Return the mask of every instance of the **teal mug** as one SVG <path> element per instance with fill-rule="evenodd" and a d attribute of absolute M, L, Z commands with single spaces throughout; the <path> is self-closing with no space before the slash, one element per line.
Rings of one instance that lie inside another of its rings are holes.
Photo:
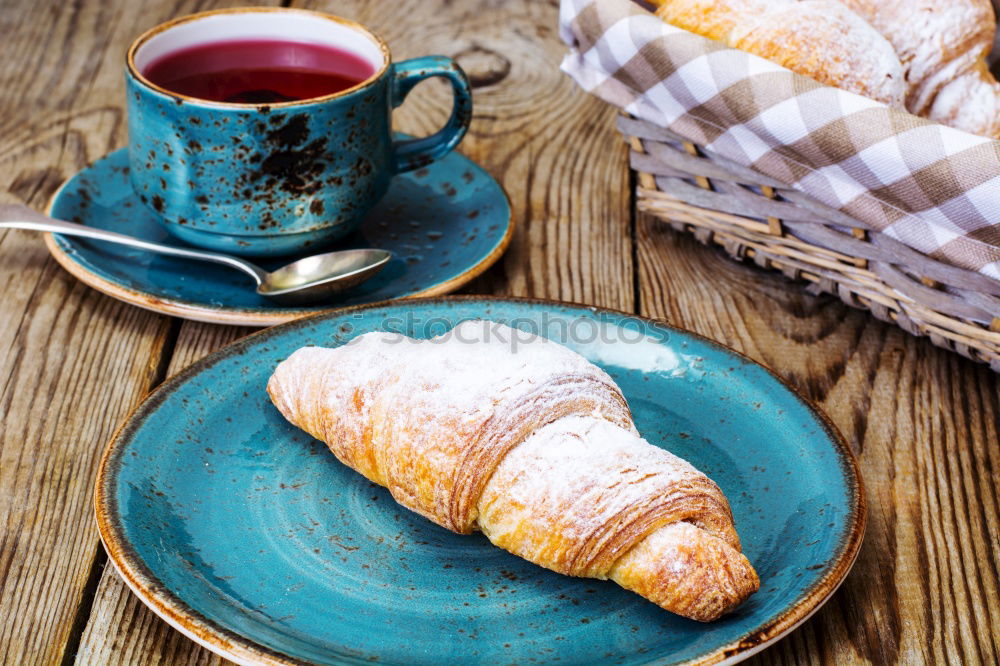
<path fill-rule="evenodd" d="M 471 93 L 465 73 L 450 57 L 430 56 L 394 63 L 385 41 L 359 23 L 322 13 L 292 9 L 260 7 L 211 11 L 183 17 L 155 27 L 138 38 L 128 50 L 126 74 L 130 179 L 138 197 L 158 216 L 169 233 L 192 245 L 243 255 L 274 256 L 314 250 L 356 230 L 369 211 L 386 192 L 393 175 L 427 165 L 454 149 L 468 129 L 472 111 Z M 202 98 L 164 87 L 150 76 L 160 63 L 221 44 L 265 44 L 269 41 L 307 43 L 348 54 L 371 72 L 366 78 L 333 93 L 310 98 L 263 101 L 244 96 L 233 102 Z M 395 141 L 391 129 L 391 114 L 417 83 L 432 76 L 450 81 L 455 99 L 451 115 L 443 129 L 428 137 Z"/>

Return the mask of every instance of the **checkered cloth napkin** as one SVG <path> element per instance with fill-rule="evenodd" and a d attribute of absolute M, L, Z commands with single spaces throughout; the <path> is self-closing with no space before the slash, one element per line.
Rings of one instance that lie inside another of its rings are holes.
<path fill-rule="evenodd" d="M 1000 279 L 1000 143 L 915 117 L 850 92 L 823 85 L 766 60 L 669 25 L 631 0 L 561 0 L 560 35 L 571 48 L 561 68 L 587 91 L 637 117 L 669 129 L 706 149 L 771 177 L 853 217 L 935 259 Z"/>

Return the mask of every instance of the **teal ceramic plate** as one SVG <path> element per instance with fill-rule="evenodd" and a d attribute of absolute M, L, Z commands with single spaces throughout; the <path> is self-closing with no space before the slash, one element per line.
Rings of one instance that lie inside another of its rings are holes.
<path fill-rule="evenodd" d="M 486 171 L 464 156 L 454 152 L 423 169 L 396 176 L 386 196 L 369 215 L 360 231 L 332 248 L 373 247 L 391 250 L 395 258 L 376 276 L 326 307 L 292 308 L 279 306 L 255 293 L 251 280 L 240 272 L 211 264 L 164 256 L 99 241 L 48 235 L 45 240 L 54 258 L 73 275 L 90 286 L 113 297 L 144 308 L 185 318 L 216 323 L 264 326 L 273 325 L 335 307 L 409 297 L 439 295 L 453 291 L 487 269 L 506 249 L 513 230 L 510 205 L 502 188 Z M 169 244 L 181 244 L 172 239 L 134 194 L 129 183 L 127 152 L 120 149 L 80 171 L 56 193 L 49 208 L 51 216 Z M 294 260 L 295 256 L 258 261 L 264 268 L 275 268 Z"/>
<path fill-rule="evenodd" d="M 242 663 L 520 663 L 539 662 L 620 664 L 739 661 L 791 630 L 818 608 L 843 580 L 856 557 L 864 529 L 865 511 L 856 461 L 829 422 L 766 369 L 731 351 L 695 335 L 621 313 L 551 302 L 462 297 L 379 304 L 337 311 L 260 332 L 205 358 L 164 384 L 139 407 L 109 445 L 99 471 L 96 500 L 99 527 L 112 561 L 138 596 L 175 627 L 216 652 Z M 264 386 L 275 365 L 303 345 L 337 346 L 366 331 L 393 330 L 421 337 L 436 335 L 469 318 L 489 318 L 560 340 L 609 372 L 627 396 L 640 432 L 651 442 L 684 457 L 713 478 L 729 497 L 746 553 L 761 577 L 761 590 L 734 613 L 714 623 L 701 624 L 675 616 L 609 582 L 563 577 L 493 547 L 484 537 L 455 535 L 396 505 L 387 492 L 336 461 L 324 446 L 287 423 L 270 403 Z"/>

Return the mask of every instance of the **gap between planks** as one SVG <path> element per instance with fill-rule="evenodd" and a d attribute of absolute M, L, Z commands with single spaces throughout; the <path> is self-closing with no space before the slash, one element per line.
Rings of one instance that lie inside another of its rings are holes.
<path fill-rule="evenodd" d="M 61 666 L 68 666 L 75 662 L 78 650 L 92 611 L 101 579 L 109 563 L 108 557 L 102 542 L 98 539 L 87 581 L 83 588 L 82 594 L 66 644 L 61 662 Z M 168 368 L 173 357 L 182 323 L 179 319 L 171 318 L 165 338 L 147 390 L 147 395 L 157 388 L 167 377 Z"/>

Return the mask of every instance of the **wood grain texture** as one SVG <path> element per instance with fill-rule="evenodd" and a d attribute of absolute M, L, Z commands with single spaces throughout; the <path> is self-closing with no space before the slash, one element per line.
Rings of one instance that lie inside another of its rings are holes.
<path fill-rule="evenodd" d="M 828 413 L 860 456 L 869 508 L 866 540 L 852 574 L 830 602 L 794 634 L 752 660 L 752 664 L 945 663 L 996 663 L 1000 655 L 1000 607 L 997 603 L 1000 523 L 997 496 L 1000 479 L 1000 440 L 998 434 L 1000 391 L 997 376 L 984 367 L 948 353 L 828 297 L 812 297 L 782 277 L 730 261 L 720 250 L 704 247 L 647 216 L 638 217 L 636 232 L 641 313 L 669 321 L 730 345 L 775 370 Z"/>
<path fill-rule="evenodd" d="M 580 91 L 557 70 L 564 50 L 555 33 L 557 14 L 555 3 L 517 2 L 493 3 L 487 8 L 466 3 L 409 1 L 395 4 L 391 13 L 378 3 L 350 2 L 311 3 L 303 6 L 352 18 L 372 27 L 387 40 L 397 60 L 437 52 L 457 58 L 467 70 L 474 88 L 475 109 L 472 127 L 459 150 L 479 163 L 503 184 L 511 199 L 517 230 L 511 247 L 500 263 L 462 291 L 469 293 L 497 293 L 557 298 L 595 303 L 621 309 L 632 309 L 632 276 L 629 179 L 625 150 L 612 127 L 613 111 Z M 136 600 L 110 565 L 103 573 L 76 661 L 82 664 L 217 664 L 226 662 L 176 632 Z M 432 81 L 422 85 L 393 116 L 397 129 L 419 135 L 435 131 L 445 120 L 450 109 L 450 88 Z M 173 373 L 244 332 L 185 321 L 168 372 Z"/>
<path fill-rule="evenodd" d="M 723 342 L 770 366 L 829 413 L 861 457 L 870 512 L 868 534 L 856 567 L 842 588 L 813 619 L 750 663 L 759 664 L 999 663 L 1000 651 L 1000 390 L 998 376 L 827 297 L 811 297 L 781 277 L 737 264 L 646 217 L 632 218 L 625 148 L 613 127 L 613 110 L 582 93 L 557 69 L 564 50 L 556 35 L 556 1 L 492 0 L 486 3 L 406 0 L 392 4 L 348 0 L 303 4 L 364 21 L 386 37 L 398 59 L 436 52 L 456 57 L 471 74 L 476 106 L 472 129 L 460 149 L 500 179 L 512 199 L 518 229 L 505 259 L 463 291 L 559 298 L 658 316 Z M 102 446 L 126 413 L 159 380 L 248 331 L 167 319 L 117 303 L 76 283 L 48 259 L 39 238 L 23 232 L 0 233 L 0 554 L 0 664 L 48 664 L 72 659 L 83 664 L 226 664 L 170 628 L 131 595 L 106 561 L 92 526 L 91 487 Z M 8 0 L 0 6 L 5 59 L 0 60 L 0 191 L 41 208 L 59 183 L 86 163 L 125 143 L 120 60 L 130 38 L 163 19 L 242 0 L 124 2 Z M 398 128 L 420 135 L 436 129 L 448 114 L 447 87 L 432 81 L 422 86 L 396 114 Z"/>
<path fill-rule="evenodd" d="M 23 232 L 0 233 L 0 487 L 0 639 L 0 664 L 59 663 L 73 638 L 99 547 L 93 524 L 92 491 L 96 464 L 105 441 L 154 380 L 169 323 L 166 319 L 126 307 L 79 285 L 48 259 L 39 236 Z M 0 30 L 5 42 L 0 72 L 0 187 L 6 200 L 24 200 L 41 209 L 63 178 L 123 139 L 121 111 L 105 104 L 113 77 L 96 74 L 105 57 L 106 28 L 113 22 L 98 3 L 88 8 L 52 2 L 5 3 L 0 10 Z"/>
<path fill-rule="evenodd" d="M 0 664 L 57 664 L 71 653 L 86 617 L 102 553 L 93 523 L 93 485 L 98 460 L 107 440 L 131 409 L 163 374 L 163 349 L 173 327 L 169 319 L 121 304 L 79 284 L 49 259 L 39 235 L 9 230 L 0 235 L 0 480 Z M 125 141 L 124 117 L 121 109 L 123 53 L 128 40 L 159 18 L 199 9 L 198 3 L 148 3 L 144 5 L 17 0 L 0 4 L 0 32 L 4 37 L 4 57 L 0 62 L 0 185 L 4 201 L 21 200 L 43 210 L 56 187 L 68 176 Z"/>
<path fill-rule="evenodd" d="M 173 629 L 150 610 L 129 590 L 110 561 L 103 571 L 89 618 L 82 636 L 76 658 L 76 664 L 169 664 L 206 666 L 229 663 L 228 661 L 203 648 Z M 249 328 L 222 326 L 186 321 L 181 324 L 166 376 L 174 375 L 195 361 L 253 331 Z"/>
<path fill-rule="evenodd" d="M 467 70 L 473 87 L 474 113 L 471 129 L 458 150 L 486 168 L 504 186 L 511 200 L 517 227 L 511 246 L 498 265 L 462 290 L 467 293 L 488 293 L 555 298 L 625 309 L 632 308 L 632 270 L 629 219 L 630 194 L 626 150 L 613 131 L 614 110 L 579 90 L 558 68 L 566 49 L 557 36 L 558 3 L 553 1 L 513 0 L 479 3 L 442 0 L 406 0 L 391 4 L 353 0 L 310 0 L 291 4 L 346 16 L 369 26 L 386 39 L 396 60 L 430 54 L 453 56 Z M 436 80 L 421 84 L 393 116 L 398 129 L 422 136 L 441 127 L 450 109 L 451 90 Z"/>

